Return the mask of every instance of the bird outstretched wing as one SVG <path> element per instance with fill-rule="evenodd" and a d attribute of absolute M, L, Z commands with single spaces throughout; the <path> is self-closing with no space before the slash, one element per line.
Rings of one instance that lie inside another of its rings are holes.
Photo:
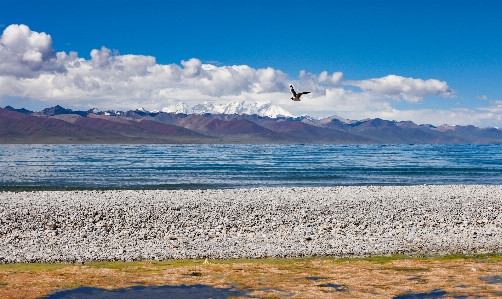
<path fill-rule="evenodd" d="M 301 92 L 299 93 L 295 92 L 295 91 L 292 85 L 290 85 L 290 89 L 291 93 L 293 96 L 291 99 L 291 100 L 296 101 L 300 101 L 300 97 L 304 94 L 307 94 L 311 92 Z"/>

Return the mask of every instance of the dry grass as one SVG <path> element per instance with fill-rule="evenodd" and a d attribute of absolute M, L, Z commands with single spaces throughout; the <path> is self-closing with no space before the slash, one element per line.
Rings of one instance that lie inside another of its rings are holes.
<path fill-rule="evenodd" d="M 454 256 L 423 258 L 413 258 L 404 256 L 351 259 L 317 258 L 297 259 L 223 260 L 212 261 L 208 264 L 203 264 L 203 260 L 177 260 L 153 262 L 106 262 L 81 265 L 61 264 L 16 264 L 0 265 L 0 298 L 35 298 L 47 295 L 55 290 L 73 288 L 80 286 L 91 286 L 112 289 L 143 285 L 184 285 L 202 284 L 217 287 L 226 287 L 233 286 L 250 291 L 250 295 L 262 298 L 388 298 L 408 292 L 421 293 L 437 289 L 448 292 L 447 296 L 484 296 L 484 298 L 494 298 L 502 296 L 502 284 L 491 284 L 478 278 L 498 275 L 502 275 L 502 255 L 483 255 L 474 257 Z"/>

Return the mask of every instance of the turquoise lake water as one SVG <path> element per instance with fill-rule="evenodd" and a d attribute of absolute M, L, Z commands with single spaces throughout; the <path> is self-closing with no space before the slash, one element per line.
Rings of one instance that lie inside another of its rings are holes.
<path fill-rule="evenodd" d="M 502 184 L 502 145 L 325 145 L 309 144 L 305 145 L 0 145 L 0 187 L 13 186 L 38 186 L 60 188 L 109 188 L 164 189 L 272 187 L 365 185 L 469 184 Z"/>

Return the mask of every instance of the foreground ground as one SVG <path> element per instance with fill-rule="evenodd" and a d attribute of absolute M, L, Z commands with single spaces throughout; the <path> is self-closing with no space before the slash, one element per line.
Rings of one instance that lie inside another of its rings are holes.
<path fill-rule="evenodd" d="M 135 286 L 182 285 L 190 285 L 201 284 L 221 288 L 232 287 L 248 291 L 249 296 L 261 298 L 390 298 L 398 296 L 402 298 L 429 298 L 493 298 L 502 297 L 502 255 L 480 255 L 476 256 L 447 256 L 423 258 L 402 256 L 345 259 L 325 258 L 293 259 L 214 260 L 210 260 L 208 265 L 202 260 L 178 260 L 143 262 L 113 262 L 91 263 L 82 265 L 68 264 L 8 264 L 0 265 L 0 298 L 39 298 L 61 289 L 68 289 L 83 286 L 92 286 L 107 289 L 115 289 Z"/>
<path fill-rule="evenodd" d="M 310 256 L 383 256 L 392 254 L 431 255 L 446 253 L 470 254 L 502 251 L 502 185 L 419 185 L 413 186 L 356 186 L 183 190 L 143 190 L 0 192 L 0 263 L 86 263 L 100 261 L 133 261 L 211 258 L 218 259 L 290 258 Z"/>

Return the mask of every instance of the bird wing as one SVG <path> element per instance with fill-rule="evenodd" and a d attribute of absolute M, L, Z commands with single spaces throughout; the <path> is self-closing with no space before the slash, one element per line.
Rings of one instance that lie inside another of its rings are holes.
<path fill-rule="evenodd" d="M 295 96 L 296 98 L 297 94 L 295 91 L 293 87 L 291 87 L 290 90 L 294 98 Z"/>
<path fill-rule="evenodd" d="M 300 96 L 306 94 L 311 93 L 309 92 L 301 92 L 297 94 L 297 97 L 300 98 Z"/>

